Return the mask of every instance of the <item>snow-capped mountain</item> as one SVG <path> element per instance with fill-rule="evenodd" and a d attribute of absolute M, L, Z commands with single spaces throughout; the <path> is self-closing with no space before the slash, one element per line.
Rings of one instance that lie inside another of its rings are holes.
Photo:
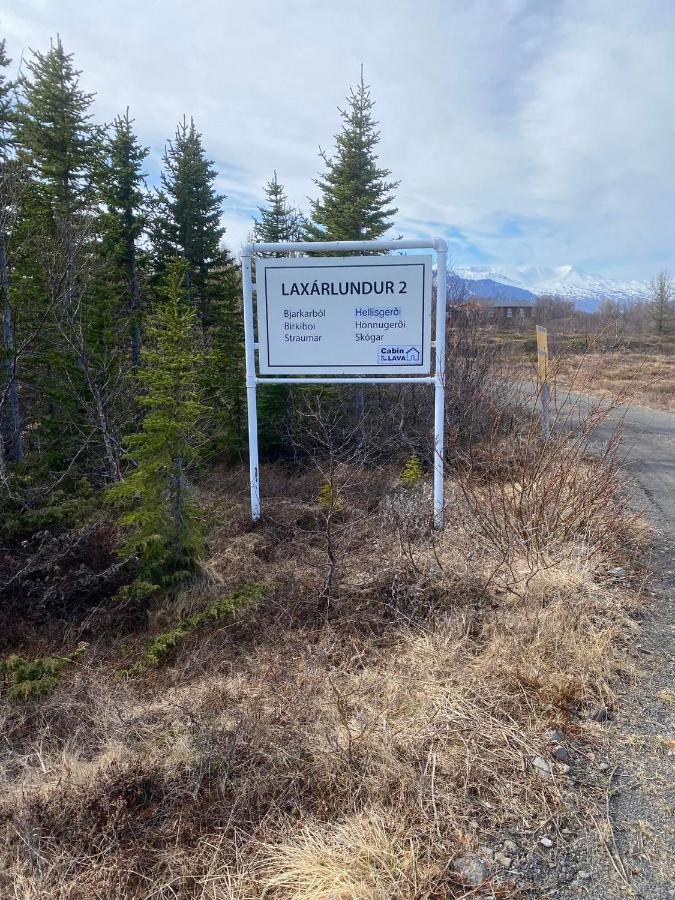
<path fill-rule="evenodd" d="M 450 286 L 451 296 L 459 290 L 459 297 L 467 294 L 471 296 L 501 300 L 510 300 L 528 304 L 534 303 L 537 295 L 527 289 L 516 285 L 504 276 L 494 273 L 493 277 L 487 276 L 483 277 L 482 273 L 472 273 L 467 269 L 459 269 L 450 277 Z"/>
<path fill-rule="evenodd" d="M 531 266 L 497 270 L 486 267 L 459 267 L 454 270 L 456 275 L 464 281 L 472 294 L 477 295 L 518 299 L 533 299 L 544 294 L 559 296 L 574 301 L 578 308 L 590 311 L 597 309 L 601 302 L 607 298 L 623 302 L 645 299 L 649 296 L 649 285 L 640 281 L 618 281 L 583 272 L 569 265 L 547 268 Z"/>

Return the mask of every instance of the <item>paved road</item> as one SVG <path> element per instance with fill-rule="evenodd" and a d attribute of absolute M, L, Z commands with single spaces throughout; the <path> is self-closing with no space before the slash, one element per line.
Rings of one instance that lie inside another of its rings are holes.
<path fill-rule="evenodd" d="M 626 465 L 647 497 L 647 515 L 664 535 L 654 551 L 654 566 L 663 576 L 652 597 L 653 603 L 643 622 L 639 654 L 643 676 L 633 690 L 625 697 L 615 724 L 618 742 L 625 741 L 633 750 L 618 756 L 620 786 L 612 801 L 611 812 L 618 847 L 630 876 L 634 896 L 648 900 L 664 900 L 675 897 L 675 830 L 672 817 L 675 801 L 673 757 L 667 755 L 666 748 L 675 746 L 675 709 L 671 699 L 675 681 L 675 415 L 643 408 L 629 408 L 623 411 L 624 444 L 627 454 Z M 650 854 L 645 854 L 640 847 L 646 833 L 652 845 Z M 631 896 L 618 889 L 618 896 Z"/>
<path fill-rule="evenodd" d="M 654 523 L 670 542 L 675 541 L 675 414 L 633 406 L 620 406 L 608 413 L 606 422 L 594 431 L 594 441 L 606 442 L 618 426 L 623 430 L 622 454 L 625 467 L 632 473 L 649 502 L 649 514 Z M 558 389 L 557 407 L 559 425 L 568 425 L 578 422 L 591 405 L 597 405 L 599 399 Z"/>
<path fill-rule="evenodd" d="M 612 429 L 621 424 L 623 432 L 623 449 L 625 453 L 624 466 L 631 471 L 650 502 L 650 516 L 668 540 L 675 539 L 675 415 L 669 413 L 637 407 L 627 407 L 611 413 L 608 424 L 596 430 L 596 437 L 605 441 Z"/>
<path fill-rule="evenodd" d="M 608 413 L 607 421 L 594 431 L 593 441 L 606 442 L 618 426 L 622 427 L 624 464 L 645 496 L 647 515 L 662 534 L 654 550 L 654 568 L 663 575 L 658 584 L 653 584 L 652 603 L 647 607 L 635 650 L 642 677 L 623 694 L 616 719 L 609 727 L 612 746 L 611 763 L 617 767 L 615 777 L 609 786 L 611 793 L 610 815 L 618 856 L 628 874 L 628 883 L 619 880 L 604 848 L 589 844 L 589 882 L 568 893 L 560 891 L 561 900 L 580 896 L 595 900 L 621 900 L 630 896 L 644 900 L 669 900 L 675 896 L 675 831 L 672 818 L 675 801 L 673 761 L 665 749 L 675 746 L 675 708 L 671 698 L 675 683 L 675 414 L 635 407 L 621 407 Z M 570 424 L 598 401 L 578 394 L 558 397 L 559 422 Z"/>

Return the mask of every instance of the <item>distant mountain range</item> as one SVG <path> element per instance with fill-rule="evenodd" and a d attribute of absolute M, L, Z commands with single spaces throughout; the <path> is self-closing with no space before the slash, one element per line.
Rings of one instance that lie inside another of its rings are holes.
<path fill-rule="evenodd" d="M 577 308 L 587 311 L 595 311 L 605 298 L 627 303 L 649 298 L 649 284 L 639 281 L 618 281 L 583 272 L 569 265 L 551 268 L 533 267 L 522 267 L 509 270 L 495 270 L 485 267 L 461 267 L 454 270 L 456 278 L 464 283 L 470 295 L 532 302 L 540 295 L 553 295 L 574 301 Z"/>

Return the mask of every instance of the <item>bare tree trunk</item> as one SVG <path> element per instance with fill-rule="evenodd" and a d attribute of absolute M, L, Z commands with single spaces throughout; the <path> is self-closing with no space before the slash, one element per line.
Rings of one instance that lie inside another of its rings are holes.
<path fill-rule="evenodd" d="M 173 509 L 175 532 L 177 542 L 181 544 L 185 531 L 185 473 L 183 456 L 179 456 L 173 463 L 172 488 L 173 486 Z"/>
<path fill-rule="evenodd" d="M 132 316 L 131 339 L 131 359 L 133 367 L 139 367 L 141 359 L 141 330 L 139 318 L 140 318 L 140 296 L 138 278 L 134 273 L 131 282 L 131 304 Z"/>
<path fill-rule="evenodd" d="M 355 394 L 354 405 L 356 421 L 359 423 L 359 431 L 358 436 L 361 451 L 365 448 L 366 440 L 366 433 L 365 414 L 366 416 L 365 389 L 361 384 L 356 390 Z"/>
<path fill-rule="evenodd" d="M 13 316 L 9 300 L 9 288 L 8 265 L 6 247 L 6 235 L 0 232 L 0 302 L 2 309 L 2 322 L 3 354 L 0 363 L 0 370 L 3 376 L 0 380 L 0 436 L 3 447 L 2 451 L 5 461 L 18 463 L 23 461 L 24 455 L 21 433 L 21 419 L 16 377 L 16 366 Z"/>
<path fill-rule="evenodd" d="M 122 480 L 121 461 L 121 447 L 116 432 L 113 400 L 118 386 L 115 376 L 115 349 L 111 360 L 106 352 L 98 359 L 89 344 L 86 326 L 86 304 L 90 298 L 91 258 L 87 251 L 88 233 L 83 223 L 67 218 L 61 222 L 62 252 L 56 257 L 64 262 L 63 272 L 56 264 L 49 272 L 52 294 L 62 297 L 59 303 L 60 313 L 58 324 L 65 346 L 69 349 L 83 378 L 86 389 L 66 375 L 76 401 L 82 409 L 90 426 L 99 432 L 103 446 L 105 467 L 109 480 L 116 482 Z"/>
<path fill-rule="evenodd" d="M 672 279 L 667 271 L 663 269 L 651 283 L 652 297 L 648 307 L 655 324 L 657 333 L 660 337 L 668 331 L 675 315 L 675 307 L 673 303 L 674 288 Z"/>
<path fill-rule="evenodd" d="M 115 437 L 106 398 L 94 373 L 92 372 L 86 350 L 86 343 L 81 330 L 81 322 L 71 322 L 73 337 L 77 339 L 79 346 L 78 364 L 83 372 L 89 392 L 93 401 L 93 411 L 90 406 L 89 416 L 90 420 L 94 419 L 97 424 L 103 441 L 108 476 L 113 482 L 122 481 L 122 475 L 120 461 L 120 443 Z"/>
<path fill-rule="evenodd" d="M 6 479 L 7 475 L 7 468 L 4 448 L 4 444 L 2 434 L 0 429 L 0 482 L 2 482 Z"/>
<path fill-rule="evenodd" d="M 103 401 L 97 384 L 91 380 L 89 384 L 93 396 L 100 428 L 102 435 L 106 457 L 109 476 L 111 480 L 116 482 L 122 480 L 122 476 L 120 464 L 119 444 L 114 438 L 109 427 L 108 419 Z"/>
<path fill-rule="evenodd" d="M 129 238 L 127 242 L 126 255 L 127 275 L 130 293 L 131 319 L 131 362 L 134 369 L 140 365 L 141 348 L 140 303 L 140 288 L 138 276 L 136 269 L 136 252 L 133 238 Z"/>

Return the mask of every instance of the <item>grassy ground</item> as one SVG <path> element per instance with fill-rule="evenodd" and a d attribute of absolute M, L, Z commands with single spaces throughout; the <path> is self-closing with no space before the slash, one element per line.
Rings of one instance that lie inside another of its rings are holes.
<path fill-rule="evenodd" d="M 563 357 L 557 365 L 558 378 L 564 383 L 570 383 L 579 376 L 594 393 L 612 394 L 620 393 L 634 404 L 675 412 L 675 356 L 631 353 L 627 351 L 612 353 L 593 353 Z"/>
<path fill-rule="evenodd" d="M 604 334 L 588 341 L 584 335 L 564 334 L 549 336 L 552 376 L 563 386 L 570 386 L 594 395 L 620 396 L 631 403 L 675 413 L 675 336 L 658 339 L 654 337 L 610 339 Z M 536 373 L 536 345 L 531 335 L 503 333 L 495 336 L 495 340 L 508 349 L 529 373 Z"/>
<path fill-rule="evenodd" d="M 47 699 L 22 703 L 2 697 L 0 848 L 3 898 L 270 898 L 379 900 L 478 897 L 541 897 L 579 824 L 603 801 L 596 753 L 603 740 L 598 711 L 610 716 L 618 677 L 631 677 L 632 611 L 641 603 L 639 551 L 650 533 L 627 508 L 610 459 L 588 463 L 580 443 L 542 446 L 526 427 L 521 434 L 496 438 L 448 481 L 448 527 L 440 534 L 429 531 L 429 484 L 402 485 L 400 463 L 374 469 L 344 465 L 336 470 L 339 488 L 326 508 L 317 472 L 271 464 L 262 470 L 266 520 L 256 528 L 249 526 L 244 474 L 219 473 L 204 489 L 203 502 L 217 520 L 203 577 L 152 613 L 148 633 L 97 636 L 89 617 L 90 645 L 61 673 L 57 687 Z M 242 604 L 222 602 L 245 584 L 262 586 Z M 498 859 L 491 849 L 505 841 L 510 859 Z M 83 626 L 72 628 L 72 644 L 83 638 Z M 568 756 L 555 756 L 562 739 Z"/>

